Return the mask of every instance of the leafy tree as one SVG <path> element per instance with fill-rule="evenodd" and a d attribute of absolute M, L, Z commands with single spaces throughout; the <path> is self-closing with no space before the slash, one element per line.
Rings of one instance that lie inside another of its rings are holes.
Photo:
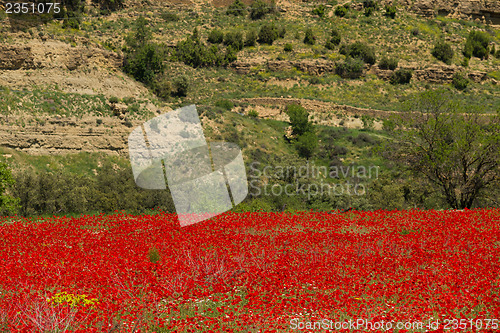
<path fill-rule="evenodd" d="M 342 45 L 339 51 L 340 53 L 353 58 L 358 58 L 367 63 L 371 65 L 375 64 L 376 60 L 376 55 L 374 49 L 366 44 L 362 42 L 356 42 L 349 45 L 346 44 Z"/>
<path fill-rule="evenodd" d="M 258 38 L 258 33 L 256 30 L 252 29 L 246 33 L 245 39 L 244 46 L 248 47 L 255 46 Z"/>
<path fill-rule="evenodd" d="M 461 73 L 458 72 L 454 74 L 452 81 L 453 86 L 458 90 L 462 90 L 466 89 L 469 83 L 469 81 L 466 76 L 465 76 Z"/>
<path fill-rule="evenodd" d="M 265 23 L 261 28 L 259 32 L 259 43 L 272 45 L 274 41 L 278 39 L 279 36 L 277 27 L 273 24 L 271 24 Z"/>
<path fill-rule="evenodd" d="M 316 134 L 313 132 L 307 132 L 302 135 L 300 135 L 295 143 L 295 148 L 297 149 L 299 156 L 305 158 L 309 159 L 314 153 L 318 145 L 318 140 Z"/>
<path fill-rule="evenodd" d="M 335 46 L 339 45 L 341 41 L 341 36 L 340 32 L 336 29 L 333 29 L 330 36 L 331 36 L 329 40 L 327 42 L 325 46 L 327 49 L 331 50 L 335 48 Z"/>
<path fill-rule="evenodd" d="M 363 72 L 364 65 L 362 60 L 358 58 L 353 58 L 348 56 L 345 61 L 336 64 L 336 73 L 344 78 L 358 78 L 362 76 Z"/>
<path fill-rule="evenodd" d="M 344 6 L 337 6 L 334 12 L 335 15 L 339 17 L 343 17 L 347 15 L 348 11 L 348 9 Z"/>
<path fill-rule="evenodd" d="M 226 12 L 227 15 L 240 16 L 245 16 L 247 12 L 247 6 L 240 0 L 235 0 L 228 8 Z"/>
<path fill-rule="evenodd" d="M 256 0 L 251 4 L 250 9 L 250 17 L 252 20 L 256 20 L 264 18 L 267 14 L 275 13 L 276 11 L 275 2 L 273 1 L 269 4 L 268 4 L 262 0 Z"/>
<path fill-rule="evenodd" d="M 297 104 L 292 104 L 287 106 L 286 113 L 290 119 L 290 123 L 292 127 L 293 135 L 300 136 L 307 132 L 311 132 L 313 128 L 312 122 L 309 122 L 309 114 L 307 110 L 303 107 Z"/>
<path fill-rule="evenodd" d="M 391 77 L 390 78 L 390 82 L 393 84 L 406 84 L 410 83 L 413 74 L 412 70 L 406 69 L 401 69 L 392 73 Z"/>
<path fill-rule="evenodd" d="M 214 29 L 212 30 L 211 30 L 208 36 L 208 42 L 214 44 L 219 44 L 223 42 L 224 40 L 224 34 L 222 30 L 218 29 Z"/>
<path fill-rule="evenodd" d="M 395 70 L 398 66 L 398 60 L 395 58 L 388 58 L 387 56 L 383 56 L 380 60 L 379 63 L 379 67 L 380 69 L 389 70 Z"/>
<path fill-rule="evenodd" d="M 163 71 L 164 67 L 162 58 L 158 51 L 157 46 L 147 43 L 135 51 L 127 54 L 124 64 L 124 70 L 138 80 L 146 84 L 152 83 L 155 76 Z"/>
<path fill-rule="evenodd" d="M 311 28 L 307 28 L 309 29 L 306 29 L 304 40 L 304 43 L 310 45 L 314 45 L 316 41 L 316 38 Z"/>
<path fill-rule="evenodd" d="M 454 51 L 452 50 L 451 45 L 442 40 L 440 40 L 435 44 L 433 49 L 432 51 L 432 55 L 437 59 L 449 65 L 450 65 L 454 55 Z"/>
<path fill-rule="evenodd" d="M 6 163 L 0 162 L 0 215 L 13 215 L 18 211 L 20 207 L 19 205 L 20 199 L 14 197 L 9 193 L 12 187 L 16 183 Z"/>
<path fill-rule="evenodd" d="M 473 56 L 483 59 L 488 59 L 490 38 L 488 34 L 484 32 L 480 31 L 471 31 L 467 39 L 464 50 L 464 57 L 470 58 Z"/>
<path fill-rule="evenodd" d="M 138 17 L 134 23 L 133 31 L 125 37 L 125 41 L 127 46 L 132 49 L 137 49 L 144 45 L 144 44 L 149 43 L 152 37 L 152 33 L 148 25 L 148 20 L 141 15 Z"/>
<path fill-rule="evenodd" d="M 410 101 L 408 109 L 417 112 L 409 112 L 397 120 L 397 128 L 394 133 L 396 139 L 385 147 L 386 156 L 393 160 L 401 163 L 416 174 L 423 176 L 440 190 L 450 207 L 454 209 L 472 208 L 478 195 L 489 187 L 498 185 L 500 174 L 500 115 L 498 114 L 485 121 L 478 110 L 467 106 L 453 99 L 448 92 L 442 90 L 432 91 L 427 91 Z"/>
<path fill-rule="evenodd" d="M 234 50 L 239 50 L 243 49 L 244 44 L 242 32 L 238 31 L 234 31 L 236 32 L 228 32 L 224 37 L 224 45 L 228 46 L 232 46 Z"/>

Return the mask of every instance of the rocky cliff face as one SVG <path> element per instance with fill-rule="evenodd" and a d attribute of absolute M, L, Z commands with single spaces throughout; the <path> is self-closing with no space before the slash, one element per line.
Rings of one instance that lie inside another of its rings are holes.
<path fill-rule="evenodd" d="M 56 84 L 61 91 L 82 94 L 103 94 L 108 97 L 115 96 L 120 98 L 132 96 L 136 97 L 145 96 L 148 92 L 145 87 L 124 75 L 119 69 L 123 61 L 122 56 L 82 40 L 78 42 L 86 46 L 77 46 L 73 47 L 69 44 L 60 41 L 52 40 L 46 36 L 34 39 L 27 36 L 23 38 L 15 39 L 13 43 L 0 45 L 0 86 L 5 86 L 14 89 L 26 89 L 30 90 L 35 86 L 44 86 L 49 87 Z"/>
<path fill-rule="evenodd" d="M 486 23 L 500 25 L 500 1 L 496 0 L 404 0 L 398 2 L 407 8 L 421 15 L 430 17 L 437 15 L 450 16 L 458 18 L 477 19 Z M 386 3 L 394 1 L 391 0 L 387 0 Z"/>

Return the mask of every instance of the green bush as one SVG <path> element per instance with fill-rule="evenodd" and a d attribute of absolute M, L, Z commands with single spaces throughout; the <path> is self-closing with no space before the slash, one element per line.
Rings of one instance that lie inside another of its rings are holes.
<path fill-rule="evenodd" d="M 228 8 L 226 12 L 227 15 L 240 16 L 245 16 L 247 12 L 247 6 L 240 0 L 235 0 Z"/>
<path fill-rule="evenodd" d="M 211 30 L 208 36 L 208 42 L 212 43 L 213 44 L 219 44 L 223 42 L 224 40 L 224 34 L 222 30 L 218 29 L 215 29 Z"/>
<path fill-rule="evenodd" d="M 373 8 L 374 10 L 378 9 L 378 1 L 374 0 L 363 0 L 363 7 L 366 8 Z"/>
<path fill-rule="evenodd" d="M 339 52 L 344 55 L 349 56 L 353 58 L 358 58 L 367 63 L 371 65 L 375 64 L 376 58 L 375 52 L 373 48 L 362 42 L 356 42 L 350 45 L 344 44 L 342 45 Z"/>
<path fill-rule="evenodd" d="M 325 5 L 321 4 L 319 6 L 314 9 L 313 8 L 312 14 L 315 15 L 320 16 L 318 17 L 322 18 L 324 17 L 326 13 L 326 9 Z"/>
<path fill-rule="evenodd" d="M 161 18 L 166 22 L 175 22 L 180 20 L 179 16 L 175 13 L 170 12 L 166 11 L 161 14 Z"/>
<path fill-rule="evenodd" d="M 395 19 L 397 11 L 396 10 L 396 6 L 386 5 L 385 8 L 385 16 L 389 17 L 393 19 Z"/>
<path fill-rule="evenodd" d="M 395 70 L 398 66 L 398 60 L 395 58 L 388 58 L 387 56 L 383 56 L 380 60 L 379 63 L 379 67 L 380 69 L 389 70 Z"/>
<path fill-rule="evenodd" d="M 458 90 L 462 90 L 466 89 L 469 83 L 469 82 L 468 78 L 461 73 L 458 72 L 454 74 L 452 81 L 453 86 Z"/>
<path fill-rule="evenodd" d="M 336 73 L 344 78 L 358 78 L 362 76 L 363 72 L 364 65 L 362 60 L 358 58 L 353 58 L 348 56 L 345 61 L 340 62 L 336 64 Z"/>
<path fill-rule="evenodd" d="M 284 45 L 284 51 L 287 52 L 291 52 L 293 49 L 293 45 L 290 43 L 288 43 Z"/>
<path fill-rule="evenodd" d="M 327 42 L 325 46 L 327 49 L 331 50 L 333 49 L 340 44 L 341 40 L 341 35 L 339 31 L 337 29 L 333 29 L 331 33 L 330 38 Z"/>
<path fill-rule="evenodd" d="M 278 30 L 274 24 L 270 24 L 266 23 L 261 28 L 259 32 L 259 38 L 258 36 L 259 43 L 272 45 L 274 41 L 278 39 L 279 35 L 278 34 Z"/>
<path fill-rule="evenodd" d="M 284 26 L 282 26 L 278 28 L 278 37 L 280 38 L 284 38 L 286 34 L 286 27 Z"/>
<path fill-rule="evenodd" d="M 236 50 L 240 50 L 243 49 L 244 42 L 243 41 L 243 36 L 242 32 L 238 31 L 234 32 L 229 32 L 225 34 L 224 39 L 224 45 L 228 46 L 232 46 L 232 48 Z"/>
<path fill-rule="evenodd" d="M 314 45 L 316 41 L 316 38 L 311 28 L 307 28 L 305 32 L 304 43 L 310 45 Z"/>
<path fill-rule="evenodd" d="M 339 17 L 345 17 L 347 15 L 348 11 L 348 9 L 344 6 L 337 6 L 335 9 L 334 14 Z"/>
<path fill-rule="evenodd" d="M 230 46 L 227 47 L 225 55 L 217 45 L 212 45 L 208 47 L 199 40 L 199 38 L 194 35 L 182 41 L 178 42 L 174 51 L 173 55 L 175 59 L 195 68 L 202 67 L 222 66 L 226 65 L 230 62 L 235 60 L 237 51 Z"/>
<path fill-rule="evenodd" d="M 151 84 L 155 75 L 162 72 L 164 67 L 162 58 L 158 50 L 158 46 L 148 43 L 134 51 L 127 53 L 124 62 L 124 71 L 133 76 L 137 80 L 146 84 Z"/>
<path fill-rule="evenodd" d="M 109 102 L 114 104 L 119 102 L 119 101 L 118 97 L 114 96 L 113 96 L 109 98 Z"/>
<path fill-rule="evenodd" d="M 244 46 L 247 47 L 255 46 L 258 38 L 258 33 L 256 30 L 252 29 L 246 33 L 245 39 Z"/>
<path fill-rule="evenodd" d="M 313 130 L 313 126 L 311 122 L 309 122 L 309 114 L 307 110 L 303 107 L 297 104 L 291 104 L 286 107 L 286 113 L 289 117 L 291 126 L 292 126 L 293 135 L 300 136 L 304 134 Z"/>
<path fill-rule="evenodd" d="M 376 10 L 372 7 L 366 7 L 364 10 L 364 15 L 367 17 L 371 16 L 374 12 Z"/>
<path fill-rule="evenodd" d="M 93 3 L 98 4 L 100 8 L 105 10 L 114 11 L 120 9 L 124 7 L 124 0 L 92 0 Z"/>
<path fill-rule="evenodd" d="M 313 132 L 307 132 L 298 137 L 296 142 L 295 143 L 295 148 L 296 148 L 299 155 L 301 157 L 309 159 L 314 153 L 318 145 L 318 140 L 316 134 Z"/>
<path fill-rule="evenodd" d="M 186 76 L 182 76 L 174 80 L 174 95 L 179 97 L 183 97 L 187 96 L 188 91 L 189 87 L 189 82 Z"/>
<path fill-rule="evenodd" d="M 264 18 L 267 14 L 275 13 L 276 11 L 274 0 L 271 4 L 268 4 L 262 0 L 256 0 L 251 4 L 250 9 L 250 17 L 252 20 L 256 20 Z"/>
<path fill-rule="evenodd" d="M 410 83 L 413 73 L 411 70 L 405 69 L 401 69 L 392 73 L 390 80 L 391 84 L 406 84 Z"/>
<path fill-rule="evenodd" d="M 490 38 L 486 32 L 478 31 L 471 31 L 466 41 L 464 52 L 464 57 L 471 58 L 472 56 L 477 57 L 481 59 L 488 59 Z"/>
<path fill-rule="evenodd" d="M 255 118 L 256 118 L 260 115 L 259 114 L 256 110 L 253 109 L 248 112 L 248 116 Z"/>
<path fill-rule="evenodd" d="M 451 45 L 442 40 L 440 40 L 435 44 L 433 49 L 431 53 L 437 59 L 449 65 L 450 65 L 454 55 L 454 51 L 452 50 Z"/>
<path fill-rule="evenodd" d="M 171 97 L 174 93 L 173 86 L 168 76 L 163 74 L 164 75 L 157 75 L 153 83 L 153 89 L 156 95 L 160 98 L 166 100 Z"/>
<path fill-rule="evenodd" d="M 222 100 L 218 100 L 215 104 L 215 106 L 226 110 L 231 111 L 234 107 L 234 103 L 231 101 L 227 99 L 220 99 Z"/>

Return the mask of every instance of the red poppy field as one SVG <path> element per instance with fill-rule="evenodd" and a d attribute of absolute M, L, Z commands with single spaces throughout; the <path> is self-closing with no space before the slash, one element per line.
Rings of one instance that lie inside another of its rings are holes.
<path fill-rule="evenodd" d="M 345 214 L 323 213 L 230 213 L 181 229 L 174 215 L 162 213 L 148 216 L 135 216 L 123 214 L 30 220 L 6 219 L 0 227 L 0 330 L 8 332 L 291 332 L 299 331 L 364 332 L 500 332 L 500 210 L 432 211 L 403 211 L 350 212 Z"/>

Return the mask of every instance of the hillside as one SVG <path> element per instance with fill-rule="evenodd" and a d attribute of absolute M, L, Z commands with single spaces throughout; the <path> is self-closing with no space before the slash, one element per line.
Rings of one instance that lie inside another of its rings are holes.
<path fill-rule="evenodd" d="M 303 105 L 321 135 L 318 150 L 313 158 L 319 165 L 333 163 L 325 152 L 336 147 L 344 147 L 347 152 L 336 157 L 336 163 L 379 163 L 385 171 L 384 181 L 399 173 L 373 154 L 373 149 L 382 139 L 391 137 L 385 126 L 391 116 L 407 112 L 407 102 L 423 91 L 444 87 L 460 104 L 478 107 L 486 119 L 500 110 L 500 6 L 498 1 L 449 1 L 403 0 L 394 7 L 393 18 L 389 13 L 390 1 L 334 1 L 324 2 L 282 1 L 266 4 L 264 8 L 274 10 L 259 19 L 226 14 L 233 1 L 225 0 L 203 1 L 179 0 L 167 1 L 125 1 L 123 7 L 113 11 L 104 11 L 88 0 L 79 17 L 79 24 L 65 28 L 65 18 L 26 28 L 0 10 L 0 147 L 7 162 L 14 164 L 17 171 L 28 168 L 45 172 L 67 168 L 77 174 L 93 175 L 110 155 L 123 168 L 128 168 L 127 137 L 132 130 L 146 120 L 183 105 L 197 104 L 207 139 L 232 141 L 241 145 L 245 162 L 296 159 L 296 151 L 283 137 L 289 129 L 286 107 L 292 104 Z M 144 17 L 151 38 L 147 40 L 161 59 L 162 71 L 147 82 L 126 71 L 135 53 L 130 38 L 137 32 L 138 17 Z M 197 39 L 202 53 L 215 49 L 228 62 L 221 65 L 203 63 L 194 65 L 187 54 L 182 54 L 179 46 Z M 470 35 L 477 31 L 489 37 L 487 56 L 465 56 L 465 46 Z M 446 62 L 432 54 L 439 41 L 449 46 L 453 56 Z M 266 24 L 276 34 L 275 39 L 266 44 L 260 34 Z M 74 166 L 89 156 L 100 162 L 80 168 Z M 364 63 L 351 63 L 354 52 L 365 52 Z M 175 93 L 180 80 L 184 82 L 185 94 Z M 80 157 L 72 161 L 65 157 L 78 152 Z M 412 179 L 399 180 L 400 189 Z M 337 136 L 338 142 L 330 140 L 329 134 Z M 358 140 L 360 133 L 369 135 Z M 218 33 L 221 41 L 213 40 Z"/>

